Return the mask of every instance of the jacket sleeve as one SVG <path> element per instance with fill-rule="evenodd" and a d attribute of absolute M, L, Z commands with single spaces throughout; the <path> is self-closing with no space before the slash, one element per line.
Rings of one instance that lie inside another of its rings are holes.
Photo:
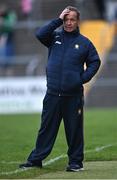
<path fill-rule="evenodd" d="M 54 30 L 60 26 L 60 24 L 61 26 L 63 22 L 62 19 L 58 18 L 59 19 L 55 19 L 53 20 L 48 24 L 42 27 L 37 29 L 36 34 L 37 39 L 40 40 L 41 43 L 48 47 L 50 46 L 53 39 L 54 34 Z"/>
<path fill-rule="evenodd" d="M 96 49 L 92 43 L 90 41 L 88 48 L 88 55 L 86 59 L 86 69 L 82 75 L 82 80 L 83 84 L 84 84 L 90 81 L 92 78 L 97 72 L 100 66 L 101 62 L 98 54 Z"/>

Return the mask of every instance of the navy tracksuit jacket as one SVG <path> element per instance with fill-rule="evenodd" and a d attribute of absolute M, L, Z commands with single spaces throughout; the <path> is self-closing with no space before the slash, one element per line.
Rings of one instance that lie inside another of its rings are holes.
<path fill-rule="evenodd" d="M 36 147 L 31 153 L 28 158 L 28 160 L 34 163 L 40 163 L 51 151 L 55 141 L 61 120 L 63 118 L 64 123 L 67 142 L 68 146 L 68 150 L 69 164 L 78 164 L 82 163 L 84 157 L 83 152 L 84 141 L 83 136 L 83 84 L 89 82 L 96 73 L 99 68 L 100 64 L 100 59 L 96 50 L 94 46 L 90 40 L 84 36 L 79 33 L 79 28 L 73 32 L 67 32 L 62 29 L 57 31 L 56 29 L 63 23 L 59 18 L 52 21 L 48 24 L 43 27 L 38 29 L 36 33 L 37 38 L 48 48 L 48 59 L 46 71 L 47 77 L 47 92 L 43 102 L 43 107 L 41 127 L 39 131 L 36 143 Z M 86 64 L 86 68 L 84 71 L 84 64 Z"/>

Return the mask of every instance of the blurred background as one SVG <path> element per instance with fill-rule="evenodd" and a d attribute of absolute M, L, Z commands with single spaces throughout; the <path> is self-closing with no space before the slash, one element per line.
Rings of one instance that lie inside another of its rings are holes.
<path fill-rule="evenodd" d="M 46 84 L 45 71 L 47 59 L 47 50 L 35 37 L 35 32 L 36 28 L 40 27 L 52 19 L 57 18 L 61 12 L 66 6 L 70 5 L 75 6 L 80 10 L 81 14 L 81 20 L 80 29 L 81 33 L 89 38 L 95 45 L 99 53 L 102 63 L 100 70 L 94 79 L 90 83 L 85 85 L 85 107 L 117 107 L 117 97 L 116 99 L 117 91 L 117 0 L 14 0 L 0 0 L 0 114 L 13 113 L 36 112 L 41 111 L 42 107 L 42 100 L 44 96 L 46 89 Z"/>

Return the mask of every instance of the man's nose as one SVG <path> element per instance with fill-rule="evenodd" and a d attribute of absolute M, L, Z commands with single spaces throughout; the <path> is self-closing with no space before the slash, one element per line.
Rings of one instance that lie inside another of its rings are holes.
<path fill-rule="evenodd" d="M 70 19 L 67 23 L 68 23 L 69 26 L 71 23 Z"/>

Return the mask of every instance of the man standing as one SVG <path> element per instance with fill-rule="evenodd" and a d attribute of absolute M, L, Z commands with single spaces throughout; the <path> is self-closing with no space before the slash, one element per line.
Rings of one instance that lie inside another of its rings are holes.
<path fill-rule="evenodd" d="M 20 165 L 20 168 L 37 167 L 42 167 L 42 160 L 48 156 L 51 151 L 55 141 L 58 131 L 60 123 L 63 117 L 66 136 L 68 147 L 68 152 L 67 152 L 69 160 L 68 165 L 66 169 L 68 171 L 76 171 L 83 170 L 83 160 L 84 156 L 83 149 L 84 145 L 83 132 L 83 84 L 87 83 L 96 73 L 99 68 L 100 64 L 100 59 L 96 50 L 94 46 L 89 39 L 80 34 L 79 29 L 79 22 L 80 14 L 77 8 L 69 6 L 63 10 L 58 19 L 53 20 L 47 25 L 37 30 L 36 35 L 39 40 L 47 47 L 49 51 L 48 56 L 48 60 L 46 72 L 47 72 L 47 92 L 44 99 L 43 103 L 42 120 L 36 143 L 36 146 L 29 156 L 26 163 Z M 56 29 L 63 24 L 63 28 L 60 30 L 56 30 Z M 84 71 L 84 64 L 86 64 L 86 68 Z"/>

